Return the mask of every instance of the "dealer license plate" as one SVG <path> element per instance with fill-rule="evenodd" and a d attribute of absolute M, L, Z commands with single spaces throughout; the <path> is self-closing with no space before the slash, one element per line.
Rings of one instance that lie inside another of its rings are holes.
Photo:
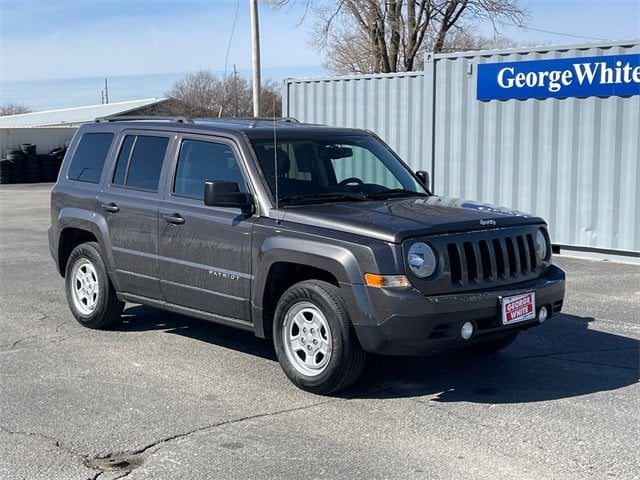
<path fill-rule="evenodd" d="M 536 314 L 535 305 L 535 292 L 530 293 L 501 298 L 502 324 L 508 325 L 532 319 L 534 319 Z"/>

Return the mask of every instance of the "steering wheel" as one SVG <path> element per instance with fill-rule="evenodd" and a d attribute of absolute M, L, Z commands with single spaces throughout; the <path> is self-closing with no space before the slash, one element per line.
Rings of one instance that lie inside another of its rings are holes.
<path fill-rule="evenodd" d="M 349 184 L 363 185 L 364 183 L 360 178 L 354 177 L 349 177 L 345 179 L 344 179 L 336 184 L 339 186 L 345 186 Z"/>

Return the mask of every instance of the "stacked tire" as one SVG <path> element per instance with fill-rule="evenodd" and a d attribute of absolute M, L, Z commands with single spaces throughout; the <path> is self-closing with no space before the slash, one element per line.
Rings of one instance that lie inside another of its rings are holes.
<path fill-rule="evenodd" d="M 6 153 L 7 155 L 7 159 L 10 164 L 10 173 L 11 183 L 24 183 L 25 179 L 24 172 L 24 155 L 21 149 L 7 149 Z"/>
<path fill-rule="evenodd" d="M 31 143 L 27 144 L 22 144 L 21 149 L 24 155 L 24 179 L 26 183 L 38 183 L 40 180 L 40 170 L 39 159 L 36 150 L 36 145 Z"/>
<path fill-rule="evenodd" d="M 53 159 L 54 169 L 55 167 L 55 173 L 54 177 L 52 181 L 57 181 L 57 176 L 60 170 L 61 166 L 63 160 L 67 150 L 66 146 L 62 148 L 57 148 L 51 151 L 50 155 Z"/>
<path fill-rule="evenodd" d="M 7 184 L 11 183 L 11 162 L 7 159 L 0 159 L 0 184 Z"/>
<path fill-rule="evenodd" d="M 40 181 L 45 182 L 55 182 L 57 178 L 56 158 L 49 154 L 44 155 L 38 155 L 38 160 L 40 171 Z"/>
<path fill-rule="evenodd" d="M 6 157 L 0 161 L 0 184 L 21 183 L 55 182 L 67 149 L 66 147 L 53 149 L 49 154 L 37 154 L 35 144 L 27 143 L 21 145 L 20 149 L 6 149 Z"/>

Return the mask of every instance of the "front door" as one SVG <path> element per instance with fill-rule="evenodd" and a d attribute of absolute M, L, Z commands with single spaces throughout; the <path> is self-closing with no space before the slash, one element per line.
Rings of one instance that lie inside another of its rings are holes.
<path fill-rule="evenodd" d="M 236 208 L 222 208 L 205 206 L 203 201 L 205 181 L 220 180 L 238 182 L 241 191 L 248 191 L 238 160 L 238 151 L 231 142 L 223 139 L 213 141 L 210 137 L 186 136 L 180 139 L 179 152 L 171 183 L 159 210 L 159 272 L 161 289 L 167 302 L 185 307 L 210 313 L 222 318 L 250 321 L 251 245 L 254 217 L 247 217 Z"/>

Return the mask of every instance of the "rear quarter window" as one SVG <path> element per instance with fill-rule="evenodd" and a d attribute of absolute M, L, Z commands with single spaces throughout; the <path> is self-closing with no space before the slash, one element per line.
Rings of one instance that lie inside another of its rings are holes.
<path fill-rule="evenodd" d="M 72 180 L 94 183 L 99 183 L 103 168 L 114 137 L 113 133 L 87 133 L 82 136 L 79 142 L 71 162 L 67 176 Z"/>

